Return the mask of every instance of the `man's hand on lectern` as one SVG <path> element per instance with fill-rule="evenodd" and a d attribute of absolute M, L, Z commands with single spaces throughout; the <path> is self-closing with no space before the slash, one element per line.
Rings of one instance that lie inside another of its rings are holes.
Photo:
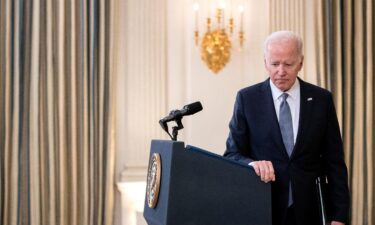
<path fill-rule="evenodd" d="M 253 167 L 257 175 L 260 176 L 261 180 L 266 183 L 267 183 L 271 181 L 275 181 L 275 175 L 273 166 L 271 161 L 267 161 L 264 160 L 260 161 L 254 161 L 249 164 L 250 165 Z"/>

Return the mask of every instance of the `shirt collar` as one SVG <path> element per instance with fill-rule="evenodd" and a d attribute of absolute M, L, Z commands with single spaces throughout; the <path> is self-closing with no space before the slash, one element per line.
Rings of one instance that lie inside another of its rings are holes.
<path fill-rule="evenodd" d="M 292 87 L 287 91 L 284 93 L 288 93 L 291 98 L 295 100 L 296 100 L 298 96 L 300 93 L 300 83 L 297 77 Z M 284 92 L 277 88 L 273 83 L 270 78 L 270 80 L 269 80 L 272 93 L 273 99 L 274 101 L 278 99 Z"/>

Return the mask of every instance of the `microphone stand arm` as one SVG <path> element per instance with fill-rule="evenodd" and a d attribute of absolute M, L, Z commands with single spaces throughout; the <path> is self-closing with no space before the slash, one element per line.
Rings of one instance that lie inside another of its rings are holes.
<path fill-rule="evenodd" d="M 179 130 L 183 129 L 184 127 L 181 121 L 182 119 L 182 117 L 180 117 L 175 120 L 175 121 L 177 125 L 178 126 L 175 126 L 171 129 L 173 129 L 172 134 L 172 139 L 173 141 L 177 141 L 178 131 Z"/>
<path fill-rule="evenodd" d="M 175 121 L 177 125 L 172 128 L 172 136 L 169 132 L 168 126 L 167 122 L 160 120 L 159 123 L 164 131 L 168 134 L 172 141 L 177 141 L 178 131 L 179 130 L 183 129 L 184 127 L 181 121 L 182 120 L 182 116 L 181 116 L 176 118 L 172 121 Z"/>

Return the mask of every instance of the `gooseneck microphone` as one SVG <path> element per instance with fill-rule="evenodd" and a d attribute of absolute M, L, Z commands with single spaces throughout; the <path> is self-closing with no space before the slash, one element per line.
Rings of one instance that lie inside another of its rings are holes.
<path fill-rule="evenodd" d="M 159 123 L 163 129 L 164 130 L 168 133 L 172 140 L 176 141 L 177 140 L 178 130 L 182 129 L 183 127 L 181 120 L 184 116 L 192 115 L 202 110 L 203 109 L 202 104 L 198 101 L 184 106 L 181 110 L 172 110 L 169 114 L 169 115 L 159 120 Z M 171 136 L 168 130 L 168 126 L 167 123 L 171 121 L 175 121 L 177 125 L 178 126 L 173 127 L 173 136 Z"/>
<path fill-rule="evenodd" d="M 175 120 L 184 117 L 182 116 L 186 116 L 194 114 L 202 110 L 203 109 L 202 104 L 198 101 L 184 106 L 183 109 L 179 110 L 174 110 L 170 112 L 170 114 L 159 121 L 163 123 Z"/>

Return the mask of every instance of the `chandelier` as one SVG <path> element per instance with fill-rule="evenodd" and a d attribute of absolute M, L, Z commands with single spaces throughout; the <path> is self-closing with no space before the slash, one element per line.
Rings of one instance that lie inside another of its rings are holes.
<path fill-rule="evenodd" d="M 242 49 L 244 41 L 243 19 L 244 7 L 240 5 L 238 7 L 239 16 L 238 14 L 239 24 L 235 25 L 235 20 L 233 16 L 233 8 L 235 8 L 231 0 L 229 9 L 226 9 L 223 1 L 217 6 L 213 8 L 213 14 L 212 12 L 211 4 L 207 4 L 208 11 L 205 17 L 205 31 L 202 37 L 200 37 L 199 24 L 199 4 L 195 2 L 194 7 L 195 26 L 194 33 L 195 45 L 200 48 L 201 59 L 207 66 L 210 70 L 216 74 L 221 71 L 230 60 L 231 55 L 232 43 L 235 34 L 237 33 L 240 49 Z M 229 19 L 226 20 L 226 14 L 229 14 Z"/>

